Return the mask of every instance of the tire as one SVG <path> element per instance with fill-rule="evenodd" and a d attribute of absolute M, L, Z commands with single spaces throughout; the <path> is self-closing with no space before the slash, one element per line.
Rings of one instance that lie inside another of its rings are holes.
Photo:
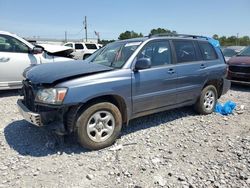
<path fill-rule="evenodd" d="M 102 102 L 93 105 L 87 108 L 79 117 L 76 123 L 77 129 L 78 142 L 84 147 L 92 150 L 96 150 L 104 148 L 113 144 L 119 135 L 122 127 L 122 117 L 120 112 L 118 108 L 114 104 L 107 102 Z"/>
<path fill-rule="evenodd" d="M 207 85 L 202 91 L 200 96 L 195 105 L 195 110 L 199 113 L 204 115 L 211 114 L 214 110 L 217 102 L 218 96 L 217 89 L 212 85 Z"/>

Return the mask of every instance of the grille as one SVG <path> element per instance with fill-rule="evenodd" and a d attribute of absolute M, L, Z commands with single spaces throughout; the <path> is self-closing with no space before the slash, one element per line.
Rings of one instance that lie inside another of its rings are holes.
<path fill-rule="evenodd" d="M 24 102 L 27 108 L 31 111 L 35 111 L 35 109 L 34 100 L 35 100 L 33 91 L 31 83 L 25 80 L 24 82 L 23 80 L 23 90 L 24 98 Z"/>
<path fill-rule="evenodd" d="M 229 70 L 233 72 L 246 73 L 250 73 L 250 65 L 249 67 L 245 66 L 229 66 Z"/>

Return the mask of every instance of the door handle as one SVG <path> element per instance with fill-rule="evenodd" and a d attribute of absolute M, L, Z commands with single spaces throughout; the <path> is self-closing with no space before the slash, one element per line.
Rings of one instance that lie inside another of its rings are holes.
<path fill-rule="evenodd" d="M 1 59 L 0 57 L 0 63 L 4 63 L 9 61 L 11 59 L 9 58 L 2 57 Z"/>
<path fill-rule="evenodd" d="M 205 69 L 207 67 L 203 64 L 201 64 L 200 67 L 200 69 Z"/>
<path fill-rule="evenodd" d="M 171 68 L 171 69 L 168 70 L 169 75 L 170 74 L 174 74 L 175 72 L 175 70 Z"/>

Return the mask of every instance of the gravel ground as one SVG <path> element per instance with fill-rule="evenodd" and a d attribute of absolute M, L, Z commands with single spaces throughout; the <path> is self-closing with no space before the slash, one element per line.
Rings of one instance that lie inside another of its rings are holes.
<path fill-rule="evenodd" d="M 231 116 L 222 116 L 214 113 L 206 116 L 196 115 L 191 108 L 182 108 L 137 119 L 130 122 L 129 126 L 124 128 L 121 136 L 113 146 L 99 151 L 88 151 L 82 148 L 71 138 L 66 138 L 64 143 L 56 144 L 55 137 L 43 129 L 35 127 L 24 121 L 19 114 L 16 106 L 17 92 L 0 92 L 0 187 L 118 187 L 214 187 L 250 187 L 250 87 L 234 86 L 227 94 L 221 98 L 220 102 L 231 100 L 237 103 L 237 110 Z"/>

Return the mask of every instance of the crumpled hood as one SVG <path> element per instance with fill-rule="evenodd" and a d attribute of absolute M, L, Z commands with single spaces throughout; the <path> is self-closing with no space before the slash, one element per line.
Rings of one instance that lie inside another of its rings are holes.
<path fill-rule="evenodd" d="M 29 80 L 34 84 L 51 84 L 55 82 L 63 79 L 63 80 L 68 78 L 68 79 L 77 77 L 105 71 L 113 70 L 113 68 L 98 64 L 94 63 L 90 63 L 86 61 L 71 61 L 67 62 L 55 63 L 42 64 L 26 69 L 24 73 L 24 77 Z"/>
<path fill-rule="evenodd" d="M 56 45 L 46 44 L 39 44 L 35 45 L 43 48 L 44 48 L 44 50 L 48 52 L 54 54 L 52 53 L 56 53 L 66 51 L 70 51 L 70 53 L 74 51 L 73 50 L 71 47 Z"/>
<path fill-rule="evenodd" d="M 230 58 L 228 62 L 228 64 L 232 65 L 237 64 L 249 64 L 250 66 L 250 57 L 248 56 L 235 56 L 231 58 Z"/>

